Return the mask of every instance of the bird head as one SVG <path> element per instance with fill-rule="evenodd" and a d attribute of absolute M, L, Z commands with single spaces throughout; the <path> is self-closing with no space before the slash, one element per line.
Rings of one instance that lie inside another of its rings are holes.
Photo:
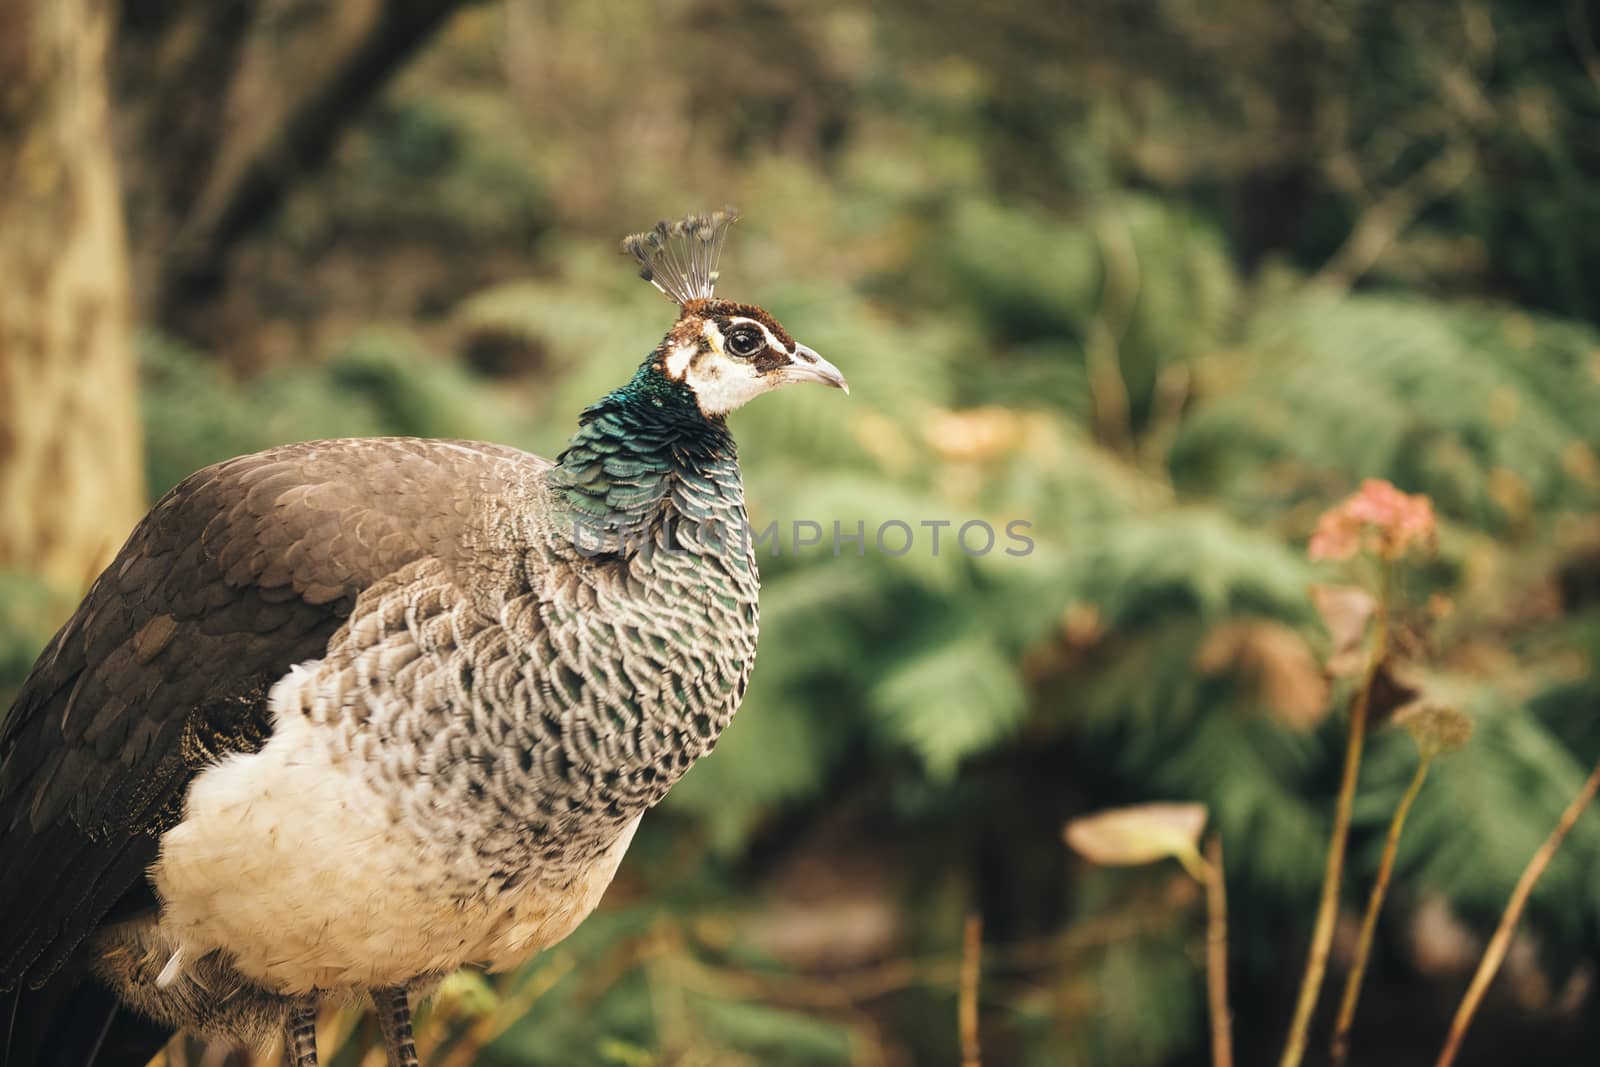
<path fill-rule="evenodd" d="M 848 383 L 840 370 L 812 349 L 794 340 L 772 315 L 757 306 L 717 298 L 714 293 L 722 242 L 736 214 L 732 209 L 657 223 L 652 230 L 624 238 L 623 251 L 639 261 L 641 276 L 680 306 L 679 318 L 652 358 L 661 377 L 690 391 L 705 418 L 721 418 L 760 394 L 791 383 L 814 382 L 848 391 Z"/>

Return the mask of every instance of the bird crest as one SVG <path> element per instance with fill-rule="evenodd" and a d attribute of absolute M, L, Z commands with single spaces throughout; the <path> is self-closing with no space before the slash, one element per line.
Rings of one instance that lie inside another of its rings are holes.
<path fill-rule="evenodd" d="M 718 264 L 723 243 L 730 226 L 738 219 L 738 212 L 731 207 L 707 214 L 691 214 L 679 220 L 661 220 L 650 230 L 623 238 L 622 251 L 640 263 L 640 276 L 681 306 L 693 301 L 713 298 L 719 275 Z"/>

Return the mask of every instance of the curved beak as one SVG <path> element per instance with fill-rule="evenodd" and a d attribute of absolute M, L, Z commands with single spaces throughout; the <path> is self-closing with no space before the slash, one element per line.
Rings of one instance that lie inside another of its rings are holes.
<path fill-rule="evenodd" d="M 785 382 L 813 382 L 841 389 L 847 396 L 850 390 L 847 381 L 839 369 L 808 346 L 796 343 L 794 361 L 782 372 Z"/>

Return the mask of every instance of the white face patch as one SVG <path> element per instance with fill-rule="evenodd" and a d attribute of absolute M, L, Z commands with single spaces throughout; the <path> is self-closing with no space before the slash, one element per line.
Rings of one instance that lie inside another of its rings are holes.
<path fill-rule="evenodd" d="M 716 322 L 708 319 L 702 325 L 702 335 L 709 344 L 709 351 L 699 346 L 680 346 L 668 352 L 665 363 L 669 376 L 686 384 L 693 390 L 702 413 L 709 417 L 726 415 L 754 398 L 784 383 L 779 374 L 762 374 L 750 360 L 730 355 L 724 347 L 724 337 Z M 753 319 L 739 317 L 730 321 L 760 328 L 767 342 L 775 351 L 788 352 L 787 347 L 781 344 L 764 325 Z"/>
<path fill-rule="evenodd" d="M 684 374 L 690 363 L 699 350 L 698 344 L 684 344 L 672 348 L 667 354 L 665 360 L 665 367 L 668 377 L 674 380 L 680 381 L 684 379 Z"/>
<path fill-rule="evenodd" d="M 724 416 L 761 394 L 794 382 L 812 382 L 849 391 L 842 372 L 805 345 L 780 339 L 782 330 L 750 316 L 739 315 L 719 319 L 711 316 L 683 321 L 684 328 L 698 326 L 699 336 L 693 343 L 683 342 L 668 347 L 661 359 L 661 370 L 671 380 L 687 385 L 694 393 L 700 412 L 709 418 Z"/>

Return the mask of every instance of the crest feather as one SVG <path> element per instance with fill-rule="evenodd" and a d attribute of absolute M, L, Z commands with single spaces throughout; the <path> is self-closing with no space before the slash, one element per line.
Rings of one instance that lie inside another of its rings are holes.
<path fill-rule="evenodd" d="M 718 267 L 722 246 L 729 228 L 739 216 L 732 207 L 707 214 L 692 214 L 678 220 L 660 220 L 651 230 L 624 237 L 621 250 L 640 264 L 640 276 L 680 305 L 713 297 L 719 274 Z"/>

